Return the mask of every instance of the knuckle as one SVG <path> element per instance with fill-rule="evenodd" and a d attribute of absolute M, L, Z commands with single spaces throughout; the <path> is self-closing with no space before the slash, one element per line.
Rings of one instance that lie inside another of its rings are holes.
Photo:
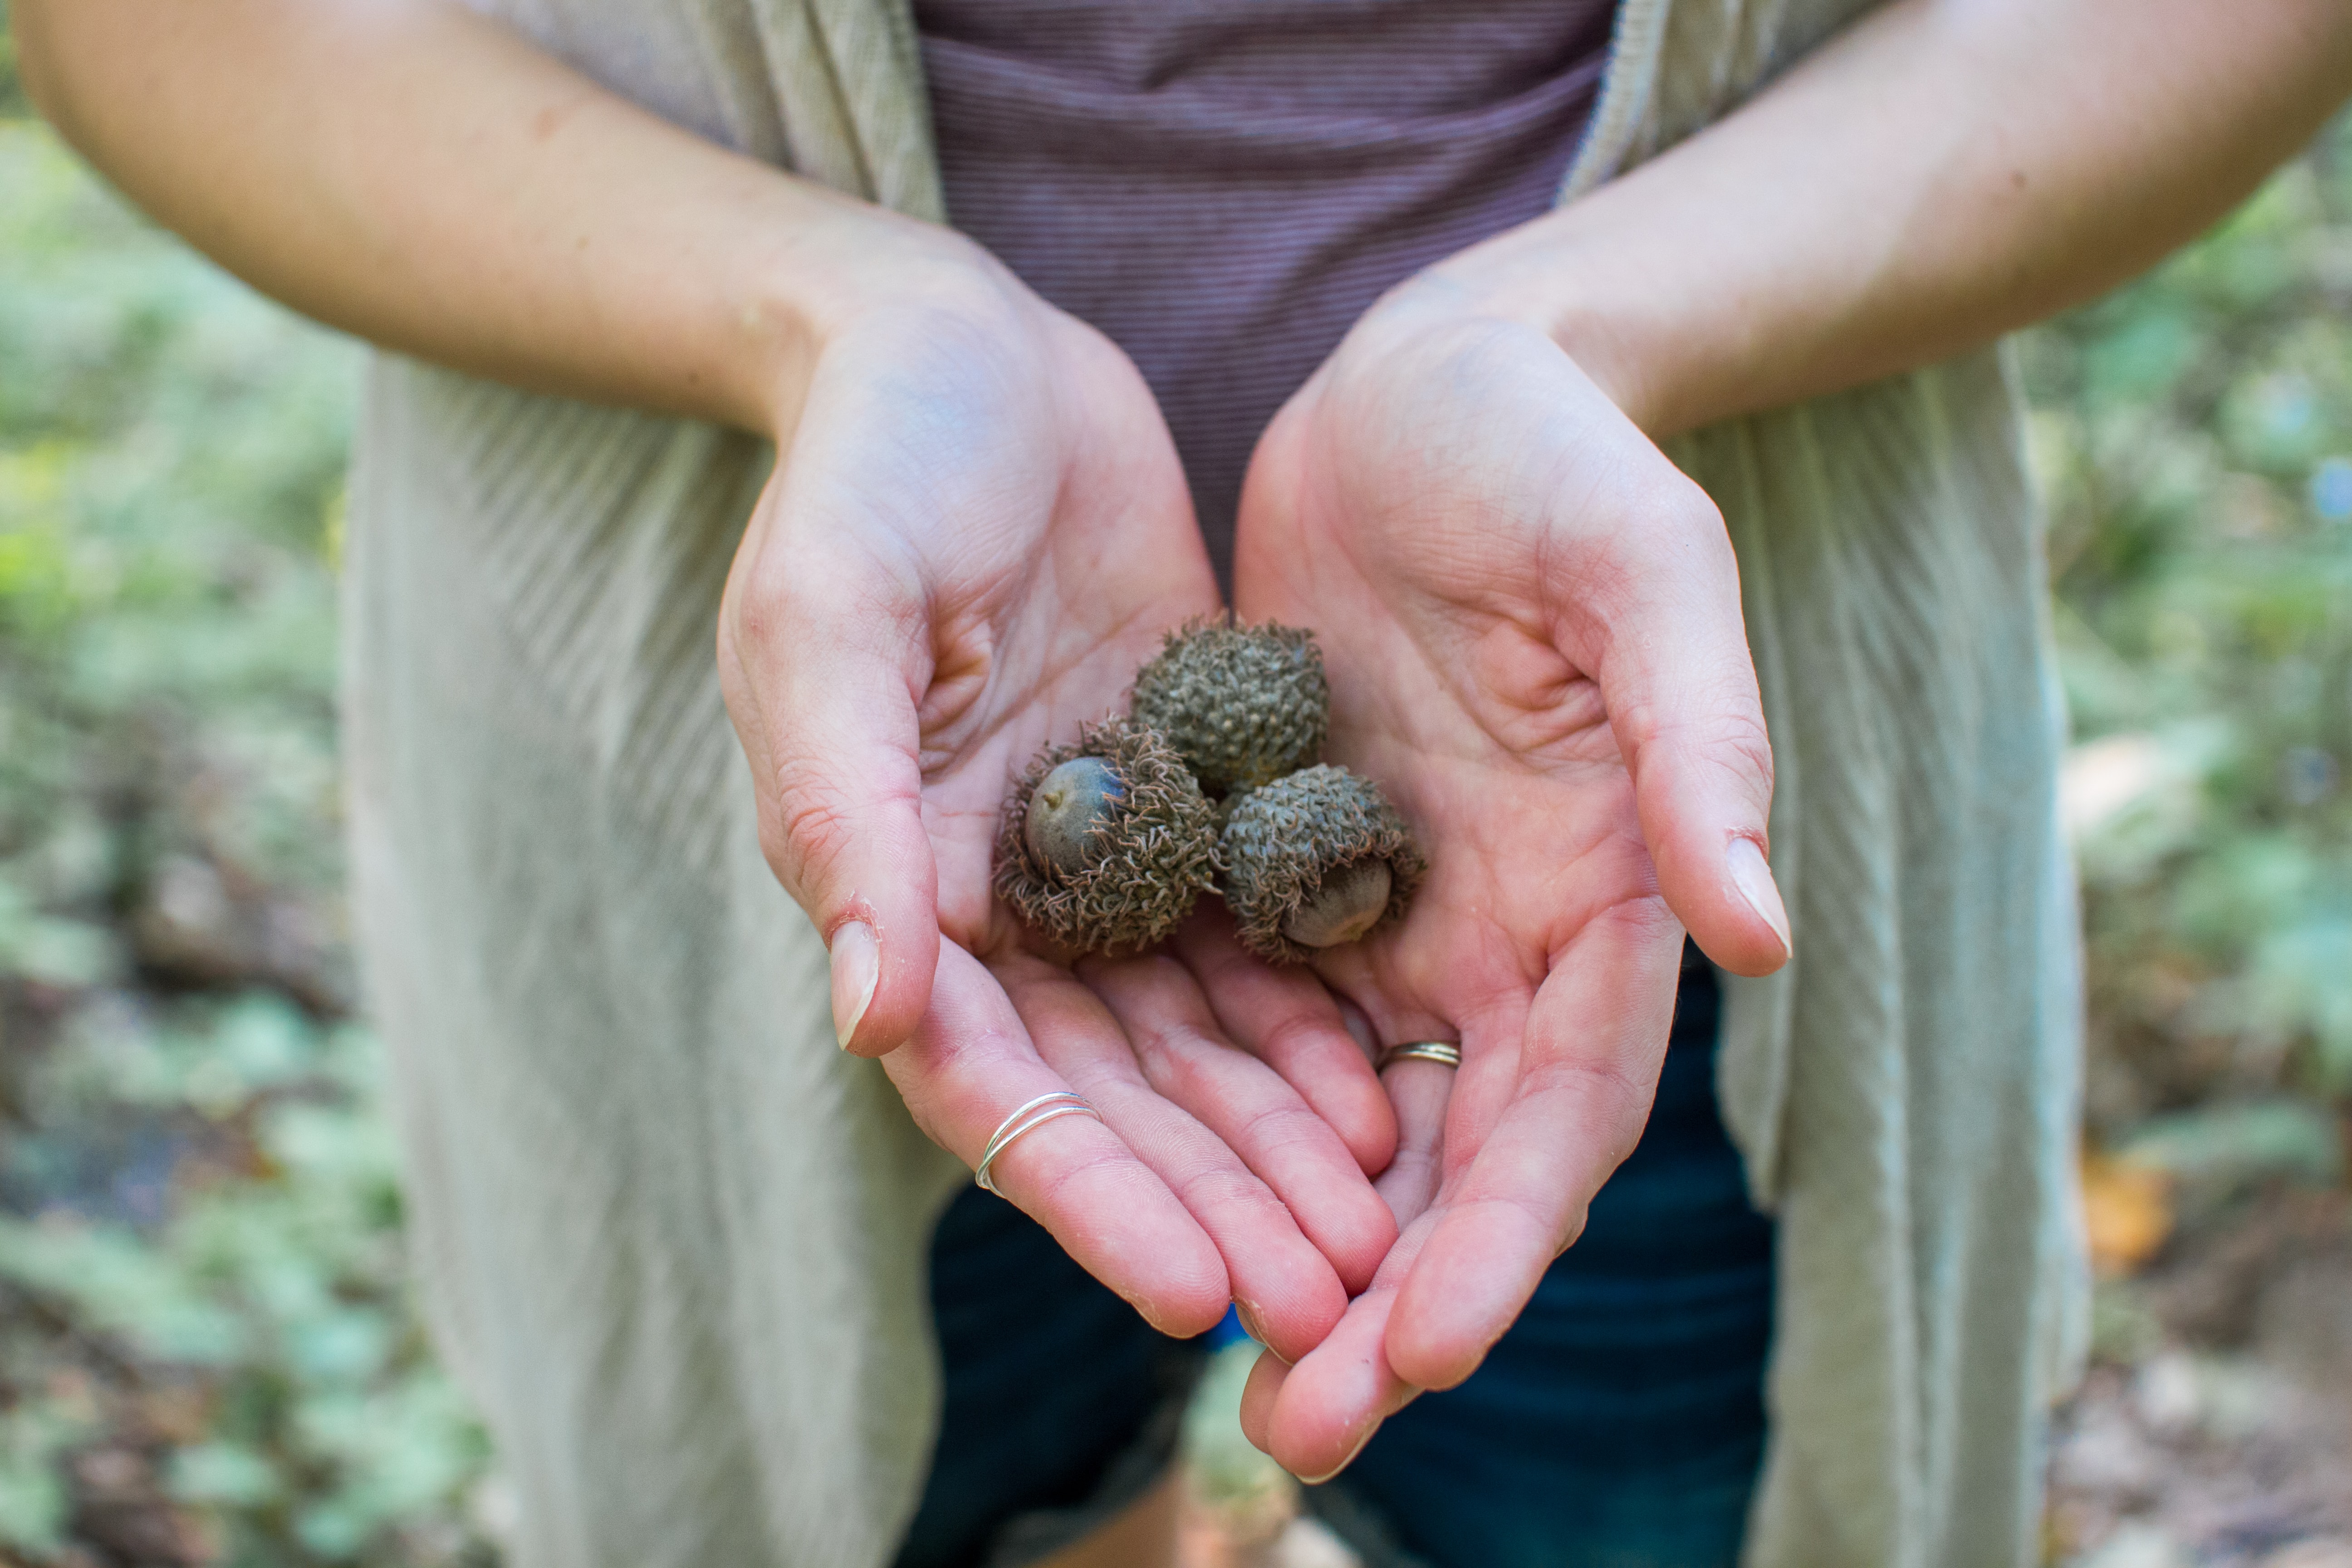
<path fill-rule="evenodd" d="M 1551 1245 L 1554 1257 L 1566 1247 L 1566 1237 L 1573 1234 L 1576 1217 L 1584 1206 L 1580 1201 L 1561 1205 L 1562 1213 L 1549 1212 L 1545 1207 L 1517 1196 L 1509 1196 L 1496 1200 L 1517 1213 L 1531 1232 L 1547 1239 Z"/>
<path fill-rule="evenodd" d="M 895 571 L 868 547 L 871 542 L 849 542 L 834 531 L 813 527 L 779 529 L 761 555 L 730 581 L 724 593 L 735 642 L 767 663 L 837 660 L 845 650 L 891 662 L 899 651 L 923 643 L 929 635 L 929 599 L 918 571 Z"/>
<path fill-rule="evenodd" d="M 822 880 L 826 872 L 847 850 L 856 838 L 855 822 L 858 803 L 836 786 L 814 778 L 791 778 L 787 770 L 780 769 L 772 835 L 763 835 L 763 847 L 781 876 L 793 887 Z"/>
<path fill-rule="evenodd" d="M 1601 918 L 1622 929 L 1635 945 L 1669 943 L 1678 947 L 1685 930 L 1663 896 L 1654 894 L 1622 900 L 1610 907 Z"/>
<path fill-rule="evenodd" d="M 1669 703 L 1649 695 L 1622 704 L 1612 715 L 1612 723 L 1641 769 L 1664 763 L 1670 772 L 1688 770 L 1721 775 L 1741 795 L 1762 805 L 1769 803 L 1774 779 L 1774 763 L 1769 731 L 1750 677 L 1736 679 L 1728 674 Z"/>
<path fill-rule="evenodd" d="M 1241 1142 L 1263 1156 L 1319 1142 L 1328 1126 L 1301 1101 L 1268 1105 L 1244 1117 L 1236 1135 Z"/>
<path fill-rule="evenodd" d="M 1604 1175 L 1631 1154 L 1646 1121 L 1654 1089 L 1654 1074 L 1613 1057 L 1601 1060 L 1573 1060 L 1544 1064 L 1529 1070 L 1528 1087 L 1530 1092 L 1559 1096 L 1578 1107 L 1577 1124 L 1596 1139 L 1596 1146 L 1606 1161 L 1597 1167 Z"/>
<path fill-rule="evenodd" d="M 1197 1215 L 1208 1213 L 1239 1214 L 1253 1219 L 1270 1219 L 1278 1215 L 1286 1222 L 1289 1213 L 1264 1183 L 1237 1164 L 1222 1162 L 1208 1163 L 1182 1174 L 1172 1184 L 1187 1209 Z"/>
<path fill-rule="evenodd" d="M 1388 1170 L 1382 1173 L 1383 1177 L 1395 1176 L 1417 1181 L 1432 1176 L 1437 1170 L 1437 1151 L 1433 1146 L 1404 1145 L 1399 1147 L 1391 1158 Z"/>
<path fill-rule="evenodd" d="M 1542 1240 L 1549 1256 L 1557 1256 L 1573 1235 L 1585 1205 L 1575 1198 L 1559 1205 L 1559 1213 L 1517 1192 L 1494 1192 L 1457 1204 L 1455 1211 L 1471 1214 L 1482 1209 L 1498 1215 L 1508 1223 Z"/>
<path fill-rule="evenodd" d="M 1771 800 L 1775 780 L 1772 750 L 1759 715 L 1751 721 L 1741 720 L 1720 724 L 1706 744 L 1696 749 L 1690 765 L 1718 777 L 1730 794 L 1747 802 L 1758 818 L 1755 826 L 1761 828 Z"/>
<path fill-rule="evenodd" d="M 1189 1027 L 1163 1016 L 1129 1015 L 1121 1018 L 1132 1055 L 1147 1083 L 1165 1098 L 1189 1101 L 1210 1091 L 1213 1086 L 1204 1070 L 1202 1047 L 1209 1043 Z"/>
<path fill-rule="evenodd" d="M 757 814 L 758 841 L 765 862 L 787 887 L 796 887 L 796 880 L 792 872 L 792 857 L 788 829 L 782 814 L 772 801 L 762 800 Z"/>
<path fill-rule="evenodd" d="M 1000 1024 L 985 1023 L 964 1028 L 936 1027 L 928 1023 L 920 1027 L 924 1049 L 919 1060 L 924 1087 L 949 1086 L 982 1078 L 990 1067 L 1027 1052 L 1027 1042 Z M 982 1129 L 982 1140 L 984 1143 L 988 1131 Z"/>
<path fill-rule="evenodd" d="M 1333 1033 L 1339 1033 L 1351 1052 L 1356 1048 L 1336 1022 L 1327 1024 L 1305 1012 L 1289 1012 L 1271 1021 L 1259 1032 L 1254 1053 L 1272 1065 L 1298 1059 L 1327 1043 Z"/>
<path fill-rule="evenodd" d="M 1041 1213 L 1055 1213 L 1074 1204 L 1076 1195 L 1074 1191 L 1103 1173 L 1114 1173 L 1132 1159 L 1122 1147 L 1097 1145 L 1075 1157 L 1059 1162 L 1048 1162 L 1042 1171 L 1035 1167 L 1045 1159 L 1045 1151 L 1033 1151 L 1029 1163 L 1029 1180 L 1037 1183 L 1035 1201 Z M 1014 1151 L 1008 1151 L 999 1161 L 1000 1169 L 1011 1157 Z M 1052 1129 L 1040 1128 L 1040 1134 Z"/>

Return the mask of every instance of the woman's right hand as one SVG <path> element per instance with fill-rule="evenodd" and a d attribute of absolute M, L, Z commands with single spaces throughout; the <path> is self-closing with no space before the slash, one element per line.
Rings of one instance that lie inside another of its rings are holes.
<path fill-rule="evenodd" d="M 1047 1226 L 1079 1261 L 1171 1333 L 1204 1330 L 1236 1298 L 1271 1343 L 1296 1356 L 1318 1342 L 1393 1241 L 1394 1225 L 1344 1142 L 1272 1068 L 1233 1045 L 1187 971 L 1161 960 L 1108 1004 L 1025 939 L 990 889 L 992 847 L 1007 782 L 1037 749 L 1113 709 L 1166 628 L 1219 605 L 1179 463 L 1148 387 L 1112 343 L 1038 300 L 979 249 L 942 231 L 876 214 L 845 302 L 821 321 L 804 371 L 775 402 L 779 463 L 740 543 L 722 603 L 718 651 L 725 700 L 753 771 L 762 845 L 778 876 L 826 937 L 835 1019 L 845 1048 L 881 1058 L 920 1126 L 970 1164 L 1013 1108 L 1059 1089 L 1086 1095 L 1105 1121 L 1066 1116 L 1016 1142 L 991 1173 L 1006 1195 Z M 1309 1021 L 1352 1052 L 1335 1014 Z"/>
<path fill-rule="evenodd" d="M 1263 1362 L 1243 1406 L 1244 1429 L 1302 1477 L 1335 1474 L 1416 1390 L 1456 1386 L 1476 1368 L 1581 1226 L 1589 1200 L 1640 1139 L 1665 1048 L 1685 925 L 1716 961 L 1737 973 L 1768 973 L 1787 959 L 1790 927 L 1763 856 L 1772 763 L 1741 614 L 1737 563 L 1718 512 L 1566 352 L 1456 275 L 1409 281 L 1375 306 L 1268 429 L 1253 461 L 1236 542 L 1237 598 L 1244 614 L 1321 628 L 1333 682 L 1330 754 L 1381 782 L 1422 837 L 1431 870 L 1402 923 L 1318 956 L 1316 971 L 1365 1010 L 1382 1040 L 1458 1040 L 1460 1069 L 1397 1063 L 1391 1089 L 1445 1097 L 1433 1196 L 1326 1343 L 1291 1367 Z"/>
<path fill-rule="evenodd" d="M 1133 1050 L 1060 968 L 1026 958 L 987 896 L 989 831 L 1012 768 L 1111 706 L 1159 630 L 1216 602 L 1167 437 L 1133 369 L 1102 339 L 1048 309 L 966 241 L 717 145 L 625 100 L 457 0 L 217 0 L 198 11 L 122 0 L 21 0 L 12 9 L 27 86 L 70 141 L 140 203 L 257 287 L 349 332 L 457 370 L 541 391 L 725 422 L 775 436 L 785 458 L 746 533 L 724 603 L 719 647 L 727 699 L 753 768 L 767 848 L 834 948 L 844 1030 L 857 1051 L 880 1054 L 927 1128 L 968 1161 L 1011 1107 L 1066 1081 L 1100 1104 L 1118 1137 L 1072 1116 L 1026 1137 L 999 1165 L 1006 1189 L 1105 1278 L 1171 1327 L 1203 1324 L 1232 1289 L 1256 1298 L 1277 1342 L 1296 1346 L 1337 1314 L 1341 1284 L 1275 1198 L 1287 1202 L 1345 1274 L 1368 1278 L 1391 1223 L 1343 1149 L 1258 1062 L 1229 1050 L 1193 1094 L 1170 1075 L 1216 1046 L 1171 1018 L 1161 1047 Z M 1020 1015 L 975 954 L 1019 989 Z"/>

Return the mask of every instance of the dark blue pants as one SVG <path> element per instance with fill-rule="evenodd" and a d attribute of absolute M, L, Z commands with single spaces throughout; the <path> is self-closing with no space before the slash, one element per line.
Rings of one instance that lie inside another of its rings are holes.
<path fill-rule="evenodd" d="M 1713 1087 L 1718 994 L 1704 963 L 1686 973 L 1655 1105 L 1640 1145 L 1591 1204 L 1586 1230 L 1548 1272 L 1528 1307 L 1471 1378 L 1454 1390 L 1424 1394 L 1386 1423 L 1349 1469 L 1309 1500 L 1377 1561 L 1401 1546 L 1404 1560 L 1469 1568 L 1732 1568 L 1764 1442 L 1762 1378 L 1770 1330 L 1773 1229 L 1747 1202 L 1740 1162 L 1722 1131 Z"/>
<path fill-rule="evenodd" d="M 1710 971 L 1687 965 L 1656 1104 L 1640 1146 L 1593 1202 L 1583 1236 L 1549 1270 L 1527 1310 L 1474 1376 L 1455 1390 L 1425 1394 L 1388 1422 L 1346 1473 L 1309 1494 L 1310 1504 L 1378 1564 L 1423 1563 L 1433 1568 L 1732 1568 L 1762 1452 L 1762 1371 L 1769 1338 L 1773 1229 L 1746 1202 L 1739 1160 L 1720 1126 L 1714 1089 L 1718 994 Z M 973 1191 L 951 1205 L 934 1240 L 933 1299 L 947 1369 L 946 1412 L 938 1458 L 898 1568 L 966 1568 L 988 1562 L 1008 1521 L 1032 1525 L 1040 1510 L 1078 1519 L 1119 1455 L 1133 1456 L 1197 1362 L 1194 1350 L 1160 1337 L 1010 1205 Z"/>

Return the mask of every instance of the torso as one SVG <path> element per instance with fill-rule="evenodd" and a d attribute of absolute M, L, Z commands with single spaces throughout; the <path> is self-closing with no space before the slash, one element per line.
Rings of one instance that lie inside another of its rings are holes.
<path fill-rule="evenodd" d="M 1615 0 L 916 0 L 950 216 L 1051 302 L 1101 329 L 1134 358 L 1167 416 L 1220 578 L 1229 580 L 1234 516 L 1251 447 L 1273 415 L 1382 291 L 1431 263 L 1550 207 L 1586 122 L 1606 59 Z"/>

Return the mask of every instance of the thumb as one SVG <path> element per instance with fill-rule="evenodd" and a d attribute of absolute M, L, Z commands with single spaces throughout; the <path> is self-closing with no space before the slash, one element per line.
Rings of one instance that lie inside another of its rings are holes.
<path fill-rule="evenodd" d="M 1627 574 L 1629 594 L 1609 642 L 1600 681 L 1615 738 L 1633 781 L 1639 817 L 1667 904 L 1710 959 L 1733 973 L 1759 976 L 1780 969 L 1792 952 L 1790 918 L 1768 862 L 1768 820 L 1773 785 L 1773 759 L 1740 608 L 1737 566 L 1719 514 L 1695 485 L 1675 506 L 1685 516 L 1648 535 L 1651 544 L 1667 547 L 1655 570 Z"/>
<path fill-rule="evenodd" d="M 840 589 L 841 578 L 805 562 L 784 584 L 745 584 L 721 617 L 721 687 L 753 771 L 762 850 L 772 870 L 825 938 L 829 953 L 832 1012 L 842 1047 L 862 1056 L 883 1055 L 909 1038 L 928 1008 L 940 948 L 937 865 L 923 818 L 916 693 L 929 679 L 928 630 L 919 611 L 899 615 Z"/>

